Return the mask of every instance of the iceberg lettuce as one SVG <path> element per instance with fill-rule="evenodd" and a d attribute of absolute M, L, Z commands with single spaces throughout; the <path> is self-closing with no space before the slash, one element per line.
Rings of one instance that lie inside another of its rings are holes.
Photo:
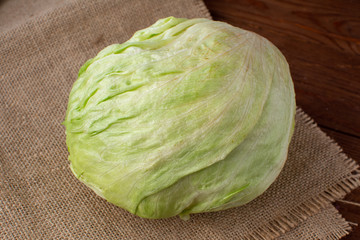
<path fill-rule="evenodd" d="M 254 33 L 221 22 L 204 19 L 187 19 L 170 17 L 158 20 L 154 25 L 137 32 L 125 43 L 108 46 L 82 66 L 70 94 L 65 121 L 67 143 L 71 168 L 76 177 L 108 201 L 141 217 L 148 218 L 166 218 L 178 215 L 185 219 L 192 213 L 217 211 L 246 204 L 264 192 L 278 176 L 285 162 L 294 126 L 295 104 L 295 94 L 287 61 L 278 49 L 266 39 Z"/>

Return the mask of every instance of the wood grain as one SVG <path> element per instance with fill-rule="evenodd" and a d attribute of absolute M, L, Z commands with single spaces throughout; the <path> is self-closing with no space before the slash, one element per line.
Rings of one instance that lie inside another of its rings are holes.
<path fill-rule="evenodd" d="M 256 32 L 270 40 L 283 52 L 289 63 L 295 86 L 297 104 L 317 122 L 321 128 L 341 146 L 346 154 L 360 163 L 360 1 L 354 0 L 308 0 L 304 1 L 298 0 L 204 0 L 205 3 L 214 19 L 226 22 L 239 27 Z M 360 239 L 360 189 L 357 189 L 347 196 L 344 202 L 338 202 L 334 204 L 346 219 L 359 225 L 359 227 L 354 227 L 354 231 L 343 239 L 350 240 Z"/>
<path fill-rule="evenodd" d="M 337 142 L 339 146 L 341 146 L 344 152 L 351 158 L 360 162 L 360 150 L 359 152 L 360 144 L 360 138 L 346 134 L 324 127 L 320 126 L 320 127 L 326 134 Z M 360 199 L 359 197 L 359 201 L 360 203 Z"/>

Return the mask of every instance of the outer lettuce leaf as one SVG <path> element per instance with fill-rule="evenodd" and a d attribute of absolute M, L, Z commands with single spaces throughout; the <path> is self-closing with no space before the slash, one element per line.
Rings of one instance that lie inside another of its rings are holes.
<path fill-rule="evenodd" d="M 221 210 L 247 203 L 265 191 L 278 175 L 285 161 L 294 123 L 295 105 L 293 85 L 286 60 L 273 44 L 258 35 L 223 23 L 202 19 L 179 19 L 171 17 L 160 20 L 148 28 L 138 31 L 128 42 L 108 46 L 82 67 L 71 92 L 65 122 L 71 169 L 78 178 L 106 200 L 144 218 L 163 218 L 179 215 L 185 218 L 192 213 Z"/>

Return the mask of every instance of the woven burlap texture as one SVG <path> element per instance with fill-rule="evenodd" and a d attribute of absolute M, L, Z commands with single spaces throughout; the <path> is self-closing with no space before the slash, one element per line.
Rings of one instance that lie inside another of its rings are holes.
<path fill-rule="evenodd" d="M 288 239 L 298 239 L 295 230 L 307 226 L 308 230 L 300 235 L 305 239 L 321 239 L 324 235 L 313 226 L 320 222 L 314 220 L 321 210 L 329 206 L 329 202 L 342 197 L 360 184 L 357 164 L 341 153 L 341 149 L 319 129 L 305 113 L 297 109 L 296 126 L 286 165 L 276 182 L 261 196 L 245 206 L 219 212 L 193 215 L 189 221 L 183 221 L 178 218 L 159 220 L 142 219 L 106 202 L 78 181 L 69 170 L 68 155 L 65 143 L 65 130 L 61 123 L 64 119 L 69 93 L 81 65 L 107 45 L 126 41 L 137 30 L 148 26 L 160 18 L 171 16 L 193 18 L 210 16 L 203 2 L 199 0 L 138 0 L 105 0 L 101 1 L 73 0 L 0 34 L 1 43 L 0 48 L 0 137 L 1 141 L 0 156 L 0 239 L 160 239 L 272 239 L 290 230 Z M 336 239 L 348 231 L 349 226 L 344 222 L 336 227 L 327 229 L 328 237 Z M 338 220 L 335 209 L 327 216 L 334 223 Z M 331 234 L 332 230 L 342 234 Z"/>
<path fill-rule="evenodd" d="M 348 223 L 339 213 L 334 206 L 330 205 L 322 210 L 301 223 L 297 226 L 286 233 L 275 239 L 278 240 L 283 240 L 296 239 L 301 240 L 324 239 L 339 239 L 347 235 L 351 230 L 351 228 Z"/>

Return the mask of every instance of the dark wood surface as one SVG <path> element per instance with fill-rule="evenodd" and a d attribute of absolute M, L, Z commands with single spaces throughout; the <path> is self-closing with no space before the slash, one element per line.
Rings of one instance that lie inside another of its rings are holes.
<path fill-rule="evenodd" d="M 360 0 L 354 0 L 220 0 L 204 0 L 213 18 L 258 33 L 271 41 L 283 52 L 289 63 L 295 86 L 297 104 L 316 121 L 322 130 L 338 142 L 346 154 L 360 163 Z M 359 224 L 359 226 L 353 228 L 353 232 L 343 239 L 350 240 L 360 239 L 360 188 L 347 195 L 345 201 L 333 203 L 348 221 Z"/>

